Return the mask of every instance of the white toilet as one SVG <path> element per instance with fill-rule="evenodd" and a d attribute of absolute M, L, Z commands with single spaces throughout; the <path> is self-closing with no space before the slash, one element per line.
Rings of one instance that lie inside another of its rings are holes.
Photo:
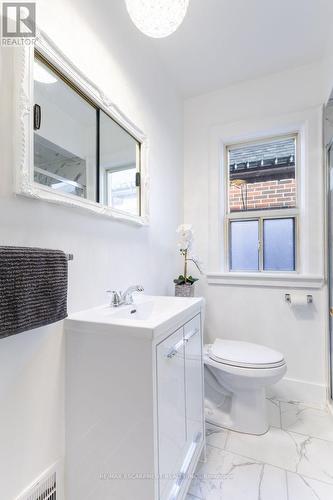
<path fill-rule="evenodd" d="M 269 428 L 266 409 L 266 387 L 276 383 L 283 377 L 287 370 L 287 366 L 282 354 L 264 346 L 246 342 L 216 339 L 214 343 L 204 347 L 205 377 L 205 416 L 207 422 L 224 428 L 244 433 L 261 435 L 265 433 Z"/>

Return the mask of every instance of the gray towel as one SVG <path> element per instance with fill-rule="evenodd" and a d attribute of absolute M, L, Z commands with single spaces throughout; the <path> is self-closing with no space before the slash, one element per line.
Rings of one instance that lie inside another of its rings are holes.
<path fill-rule="evenodd" d="M 12 335 L 56 322 L 67 317 L 67 298 L 68 264 L 66 254 L 59 250 L 17 247 L 0 247 L 0 339 Z"/>

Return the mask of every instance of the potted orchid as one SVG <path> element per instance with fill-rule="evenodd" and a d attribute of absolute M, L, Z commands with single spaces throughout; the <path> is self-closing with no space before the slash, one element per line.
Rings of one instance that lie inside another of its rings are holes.
<path fill-rule="evenodd" d="M 184 269 L 183 274 L 174 280 L 175 286 L 175 296 L 186 297 L 194 297 L 194 285 L 198 278 L 194 278 L 190 275 L 188 275 L 188 263 L 192 261 L 202 275 L 202 272 L 199 265 L 199 261 L 192 254 L 193 239 L 194 234 L 192 229 L 192 225 L 187 224 L 183 224 L 178 227 L 177 232 L 179 236 L 179 240 L 178 245 L 179 250 L 184 259 Z"/>

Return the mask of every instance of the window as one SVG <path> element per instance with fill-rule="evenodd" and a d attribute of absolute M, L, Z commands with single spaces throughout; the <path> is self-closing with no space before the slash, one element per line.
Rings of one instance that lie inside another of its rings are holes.
<path fill-rule="evenodd" d="M 111 169 L 105 170 L 106 180 L 105 178 L 106 198 L 106 203 L 119 210 L 135 212 L 137 208 L 136 186 L 135 179 L 135 166 L 131 166 L 119 170 Z"/>
<path fill-rule="evenodd" d="M 250 220 L 230 220 L 230 270 L 237 271 L 257 271 L 261 270 L 270 271 L 295 271 L 295 218 L 261 218 Z"/>
<path fill-rule="evenodd" d="M 297 195 L 296 175 L 297 165 L 297 135 L 283 137 L 278 137 L 259 142 L 239 144 L 227 147 L 228 171 L 227 194 L 228 254 L 229 270 L 253 272 L 264 271 L 296 271 L 296 257 Z"/>
<path fill-rule="evenodd" d="M 34 182 L 49 190 L 102 204 L 115 210 L 136 216 L 141 216 L 141 195 L 140 180 L 141 158 L 141 143 L 100 107 L 78 87 L 38 53 L 36 53 L 34 63 Z"/>

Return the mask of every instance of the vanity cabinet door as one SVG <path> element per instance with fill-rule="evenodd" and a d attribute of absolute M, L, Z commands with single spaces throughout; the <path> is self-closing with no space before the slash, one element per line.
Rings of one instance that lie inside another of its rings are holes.
<path fill-rule="evenodd" d="M 171 491 L 177 479 L 174 475 L 178 474 L 181 468 L 186 447 L 186 441 L 185 378 L 184 345 L 183 328 L 181 328 L 157 346 L 157 382 L 158 440 L 159 488 L 159 499 L 164 500 L 168 499 Z"/>
<path fill-rule="evenodd" d="M 188 446 L 192 446 L 192 450 L 197 449 L 193 445 L 201 443 L 204 435 L 203 389 L 202 341 L 201 330 L 201 317 L 198 315 L 184 326 L 185 364 L 186 397 L 187 435 Z"/>

